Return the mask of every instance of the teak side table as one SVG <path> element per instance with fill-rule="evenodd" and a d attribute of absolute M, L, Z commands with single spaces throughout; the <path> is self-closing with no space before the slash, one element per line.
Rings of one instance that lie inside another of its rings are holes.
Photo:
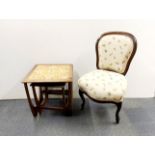
<path fill-rule="evenodd" d="M 72 88 L 73 78 L 73 65 L 71 64 L 39 64 L 34 66 L 34 67 L 31 71 L 25 78 L 22 83 L 24 84 L 25 89 L 29 105 L 32 113 L 35 118 L 39 112 L 41 115 L 41 113 L 43 109 L 56 110 L 61 110 L 67 112 L 67 114 L 71 114 L 72 112 L 72 96 L 73 92 Z M 63 103 L 62 106 L 47 106 L 48 101 L 49 97 L 49 94 L 57 94 L 62 95 L 63 99 Z M 34 104 L 33 104 L 29 91 L 29 84 L 32 88 L 32 90 L 34 98 Z M 40 88 L 39 89 L 39 95 L 37 95 L 36 87 Z M 58 89 L 50 89 L 48 88 L 60 88 Z"/>

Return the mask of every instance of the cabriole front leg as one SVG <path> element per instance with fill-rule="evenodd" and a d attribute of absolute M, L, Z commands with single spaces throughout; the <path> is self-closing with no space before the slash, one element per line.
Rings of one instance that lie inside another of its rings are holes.
<path fill-rule="evenodd" d="M 81 109 L 82 111 L 84 109 L 85 103 L 84 93 L 79 89 L 79 94 L 82 100 Z"/>
<path fill-rule="evenodd" d="M 120 118 L 119 113 L 121 109 L 122 105 L 122 101 L 121 103 L 116 103 L 117 108 L 115 116 L 116 120 L 116 123 L 119 124 Z"/>

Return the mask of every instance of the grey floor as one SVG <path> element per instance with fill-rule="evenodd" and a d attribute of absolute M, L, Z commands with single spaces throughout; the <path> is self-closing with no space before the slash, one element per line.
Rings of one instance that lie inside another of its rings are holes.
<path fill-rule="evenodd" d="M 87 136 L 91 135 L 94 136 L 107 135 L 105 136 L 112 135 L 110 136 L 119 135 L 155 135 L 155 98 L 150 98 L 146 99 L 125 99 L 122 109 L 120 113 L 121 118 L 119 126 L 114 123 L 115 121 L 114 113 L 117 108 L 113 105 L 107 105 L 97 104 L 92 101 L 88 100 L 84 111 L 79 111 L 80 107 L 81 99 L 74 99 L 73 110 L 73 117 L 66 116 L 65 117 L 63 113 L 54 111 L 44 111 L 40 117 L 33 118 L 26 100 L 0 100 L 0 135 L 6 136 L 10 135 L 10 136 L 14 135 L 23 136 L 29 135 L 38 136 L 46 136 L 51 135 L 58 136 L 77 135 L 81 136 L 83 135 Z"/>

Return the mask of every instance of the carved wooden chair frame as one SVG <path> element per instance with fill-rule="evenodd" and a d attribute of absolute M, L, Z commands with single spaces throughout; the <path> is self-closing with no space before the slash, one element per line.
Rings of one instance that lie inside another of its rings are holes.
<path fill-rule="evenodd" d="M 129 58 L 125 68 L 124 72 L 120 74 L 126 75 L 127 72 L 129 68 L 131 62 L 136 52 L 137 48 L 137 41 L 135 37 L 131 34 L 127 32 L 121 32 L 116 31 L 114 32 L 108 32 L 103 34 L 97 39 L 96 46 L 96 65 L 97 69 L 101 69 L 99 67 L 99 57 L 98 46 L 99 42 L 104 36 L 109 35 L 114 35 L 112 34 L 116 35 L 114 34 L 119 35 L 123 35 L 128 37 L 132 39 L 131 40 L 133 41 L 133 50 L 131 56 L 130 54 L 130 58 Z M 79 94 L 82 100 L 81 109 L 82 110 L 83 110 L 85 105 L 85 99 L 84 95 L 88 96 L 90 99 L 96 102 L 101 103 L 111 103 L 116 105 L 117 109 L 115 115 L 116 123 L 118 124 L 120 120 L 119 113 L 121 109 L 122 105 L 122 102 L 118 103 L 119 102 L 109 101 L 102 101 L 96 100 L 91 97 L 85 92 L 79 89 Z"/>

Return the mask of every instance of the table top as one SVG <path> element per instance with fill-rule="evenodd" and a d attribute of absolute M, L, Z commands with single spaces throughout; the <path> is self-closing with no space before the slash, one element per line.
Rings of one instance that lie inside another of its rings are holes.
<path fill-rule="evenodd" d="M 41 83 L 58 82 L 72 82 L 73 74 L 73 65 L 71 64 L 37 64 L 39 65 L 35 65 L 33 69 L 30 72 L 25 78 L 23 81 L 23 83 Z"/>

